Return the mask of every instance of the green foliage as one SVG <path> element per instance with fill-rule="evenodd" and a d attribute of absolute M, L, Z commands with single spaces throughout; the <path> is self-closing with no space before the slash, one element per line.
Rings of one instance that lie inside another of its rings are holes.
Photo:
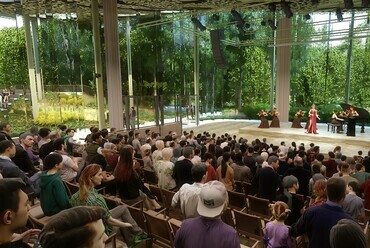
<path fill-rule="evenodd" d="M 245 115 L 247 119 L 258 119 L 258 115 L 257 117 L 258 112 L 262 109 L 269 110 L 269 104 L 267 103 L 260 103 L 258 104 L 251 104 L 243 106 L 240 111 L 241 112 Z"/>

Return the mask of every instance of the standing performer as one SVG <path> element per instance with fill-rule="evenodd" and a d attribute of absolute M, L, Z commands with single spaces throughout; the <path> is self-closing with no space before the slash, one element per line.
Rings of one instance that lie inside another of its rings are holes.
<path fill-rule="evenodd" d="M 309 124 L 308 124 L 306 133 L 311 133 L 318 134 L 317 129 L 317 119 L 320 120 L 317 110 L 315 108 L 315 104 L 312 104 L 312 108 L 310 110 L 308 115 L 309 119 Z"/>
<path fill-rule="evenodd" d="M 301 118 L 303 117 L 304 113 L 301 108 L 300 108 L 297 113 L 296 113 L 293 121 L 292 124 L 291 128 L 304 128 L 301 125 Z"/>
<path fill-rule="evenodd" d="M 270 127 L 275 127 L 279 128 L 280 126 L 280 122 L 278 117 L 280 114 L 277 110 L 276 106 L 271 113 L 270 111 L 270 114 L 273 118 L 271 122 Z"/>
<path fill-rule="evenodd" d="M 268 114 L 266 113 L 264 109 L 262 109 L 257 115 L 260 117 L 261 121 L 261 122 L 258 128 L 269 128 L 269 126 L 268 119 L 266 118 Z"/>
<path fill-rule="evenodd" d="M 346 111 L 346 115 L 348 119 L 347 132 L 347 136 L 357 136 L 355 135 L 356 127 L 356 119 L 359 115 L 357 111 L 355 110 L 353 106 L 349 106 L 351 107 Z"/>

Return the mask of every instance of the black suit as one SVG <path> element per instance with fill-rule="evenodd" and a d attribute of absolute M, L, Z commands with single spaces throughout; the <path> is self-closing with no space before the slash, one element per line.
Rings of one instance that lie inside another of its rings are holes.
<path fill-rule="evenodd" d="M 271 201 L 276 201 L 277 199 L 277 192 L 283 190 L 283 187 L 279 176 L 272 167 L 265 167 L 258 170 L 255 177 L 253 178 L 252 183 L 253 186 L 258 188 L 258 192 L 257 196 L 261 198 L 267 199 Z"/>
<path fill-rule="evenodd" d="M 26 151 L 25 151 L 21 145 L 16 145 L 16 152 L 15 156 L 11 159 L 21 170 L 32 175 L 38 171 L 34 166 Z"/>
<path fill-rule="evenodd" d="M 311 173 L 307 170 L 302 167 L 298 166 L 295 166 L 297 167 L 288 170 L 284 175 L 284 177 L 290 175 L 291 175 L 295 176 L 298 180 L 299 184 L 299 188 L 297 192 L 298 194 L 302 194 L 306 196 L 310 195 L 309 194 L 309 181 L 311 178 Z"/>
<path fill-rule="evenodd" d="M 176 188 L 179 189 L 180 189 L 183 184 L 187 183 L 191 184 L 194 182 L 191 173 L 191 171 L 193 164 L 189 159 L 184 159 L 180 161 L 177 161 L 174 166 L 172 176 L 176 182 Z"/>

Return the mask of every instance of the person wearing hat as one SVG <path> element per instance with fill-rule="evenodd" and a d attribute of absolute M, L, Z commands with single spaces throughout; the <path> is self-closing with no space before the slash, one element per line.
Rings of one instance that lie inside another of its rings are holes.
<path fill-rule="evenodd" d="M 220 181 L 212 181 L 205 184 L 200 191 L 197 209 L 199 216 L 194 218 L 184 220 L 180 228 L 176 233 L 174 244 L 175 248 L 188 248 L 193 247 L 212 248 L 216 247 L 221 248 L 240 248 L 240 243 L 238 235 L 235 229 L 225 223 L 221 219 L 221 215 L 227 207 L 228 199 L 228 195 L 225 187 Z"/>
<path fill-rule="evenodd" d="M 61 177 L 58 172 L 63 166 L 63 157 L 59 154 L 53 153 L 46 156 L 44 160 L 44 170 L 41 175 L 41 182 L 40 186 L 41 190 L 40 195 L 41 208 L 46 216 L 51 216 L 63 210 L 71 207 L 68 196 L 64 187 Z M 65 141 L 61 139 L 63 142 Z"/>
<path fill-rule="evenodd" d="M 21 143 L 16 145 L 16 152 L 14 157 L 12 157 L 12 161 L 23 171 L 30 174 L 31 176 L 39 171 L 34 165 L 27 152 L 28 149 L 31 149 L 34 143 L 34 135 L 28 132 L 25 133 L 22 133 L 19 137 L 20 142 Z"/>
<path fill-rule="evenodd" d="M 281 198 L 283 198 L 281 200 L 285 202 L 288 206 L 291 211 L 289 215 L 285 221 L 285 224 L 289 226 L 298 221 L 298 220 L 304 211 L 304 202 L 303 202 L 298 198 L 296 194 L 298 189 L 299 189 L 299 184 L 298 179 L 294 176 L 290 175 L 283 178 L 284 192 L 284 193 Z"/>
<path fill-rule="evenodd" d="M 31 229 L 27 231 L 20 234 L 15 233 L 15 230 L 18 230 L 26 225 L 28 218 L 28 196 L 21 190 L 27 185 L 19 178 L 6 178 L 4 179 L 0 179 L 0 244 L 1 248 L 5 247 L 9 248 L 14 247 L 20 248 L 25 247 L 32 247 L 26 243 L 28 243 L 41 231 L 37 229 Z"/>

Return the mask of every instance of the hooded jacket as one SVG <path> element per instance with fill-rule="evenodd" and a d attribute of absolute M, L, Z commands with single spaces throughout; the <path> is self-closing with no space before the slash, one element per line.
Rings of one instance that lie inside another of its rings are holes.
<path fill-rule="evenodd" d="M 40 186 L 41 190 L 40 197 L 41 207 L 43 211 L 46 216 L 50 216 L 55 214 L 63 210 L 71 207 L 68 196 L 65 189 L 62 181 L 58 173 L 47 175 L 47 171 L 43 171 L 41 175 L 41 184 Z"/>

